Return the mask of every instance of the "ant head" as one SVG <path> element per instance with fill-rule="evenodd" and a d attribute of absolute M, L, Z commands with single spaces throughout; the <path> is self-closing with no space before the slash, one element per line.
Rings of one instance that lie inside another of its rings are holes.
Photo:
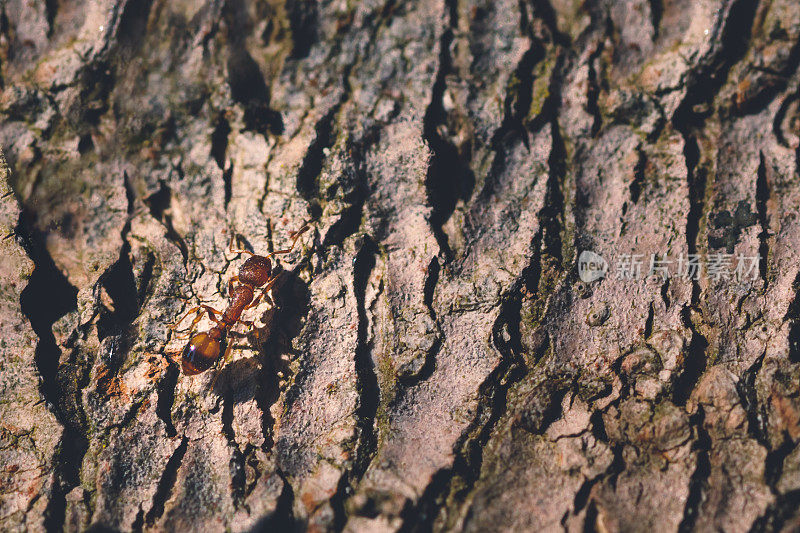
<path fill-rule="evenodd" d="M 240 282 L 255 287 L 263 286 L 269 279 L 271 272 L 271 260 L 263 256 L 254 255 L 247 259 L 244 264 L 240 267 L 238 275 Z"/>

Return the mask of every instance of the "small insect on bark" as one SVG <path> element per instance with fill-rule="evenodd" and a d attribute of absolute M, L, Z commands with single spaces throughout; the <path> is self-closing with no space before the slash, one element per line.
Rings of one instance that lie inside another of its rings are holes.
<path fill-rule="evenodd" d="M 181 364 L 184 374 L 189 376 L 201 373 L 215 365 L 223 354 L 223 363 L 228 359 L 232 346 L 227 341 L 227 335 L 238 322 L 253 328 L 253 322 L 240 319 L 242 312 L 258 305 L 263 298 L 272 303 L 268 294 L 278 277 L 272 267 L 271 257 L 291 252 L 300 236 L 310 228 L 306 222 L 300 229 L 292 233 L 290 247 L 261 256 L 247 250 L 228 250 L 232 253 L 244 253 L 251 256 L 242 264 L 237 274 L 230 279 L 228 285 L 229 303 L 225 311 L 219 311 L 206 305 L 200 305 L 191 309 L 179 320 L 169 326 L 174 330 L 190 315 L 196 315 L 190 327 L 190 339 L 181 354 Z M 194 334 L 194 330 L 204 313 L 208 314 L 209 318 L 215 325 L 207 331 Z M 257 288 L 261 292 L 255 297 Z"/>

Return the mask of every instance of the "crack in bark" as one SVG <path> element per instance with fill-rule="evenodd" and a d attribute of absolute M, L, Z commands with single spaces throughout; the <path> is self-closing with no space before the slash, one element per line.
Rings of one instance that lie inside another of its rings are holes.
<path fill-rule="evenodd" d="M 142 44 L 147 33 L 147 25 L 149 17 L 153 4 L 153 0 L 130 0 L 126 2 L 119 19 L 119 24 L 116 36 L 116 40 L 121 49 L 125 48 L 128 50 L 121 50 L 124 54 L 122 57 L 127 59 L 133 55 L 133 52 L 137 51 Z M 51 3 L 57 6 L 59 0 L 46 0 L 49 5 Z M 55 13 L 52 18 L 55 19 Z"/>
<path fill-rule="evenodd" d="M 708 342 L 704 335 L 700 332 L 692 317 L 692 308 L 685 306 L 681 312 L 681 319 L 684 326 L 692 333 L 684 362 L 684 367 L 682 371 L 674 381 L 673 400 L 678 406 L 685 406 L 699 380 L 706 369 L 708 363 L 706 351 L 708 347 Z"/>
<path fill-rule="evenodd" d="M 354 261 L 353 272 L 353 284 L 357 307 L 358 320 L 355 362 L 359 395 L 359 404 L 356 410 L 357 428 L 354 460 L 339 479 L 337 490 L 330 500 L 334 513 L 333 527 L 335 531 L 342 531 L 347 521 L 346 505 L 356 486 L 363 476 L 376 452 L 377 438 L 375 423 L 380 397 L 380 392 L 372 358 L 372 343 L 369 337 L 369 321 L 366 315 L 365 293 L 369 278 L 375 266 L 378 249 L 369 237 L 364 236 L 361 247 Z"/>
<path fill-rule="evenodd" d="M 631 200 L 634 204 L 638 203 L 646 178 L 645 174 L 645 170 L 647 166 L 647 156 L 641 145 L 639 145 L 636 150 L 638 155 L 637 163 L 634 167 L 634 178 L 629 185 L 629 189 Z"/>
<path fill-rule="evenodd" d="M 548 95 L 542 105 L 541 113 L 530 119 L 525 119 L 531 105 L 534 79 L 533 70 L 546 56 L 546 50 L 542 41 L 534 34 L 531 21 L 525 8 L 525 3 L 520 3 L 521 28 L 523 32 L 531 41 L 530 47 L 526 51 L 514 71 L 514 75 L 519 82 L 516 92 L 507 94 L 504 104 L 505 113 L 502 122 L 492 136 L 490 144 L 496 155 L 487 174 L 483 187 L 478 195 L 478 200 L 488 201 L 493 195 L 496 177 L 505 169 L 507 145 L 514 141 L 523 142 L 529 150 L 528 131 L 536 131 L 555 119 L 560 101 L 560 81 L 555 73 L 561 70 L 564 60 L 564 54 L 558 53 L 556 63 L 548 88 Z M 468 216 L 465 221 L 466 225 L 471 224 Z"/>
<path fill-rule="evenodd" d="M 788 335 L 789 354 L 788 355 L 789 361 L 793 363 L 800 363 L 800 273 L 798 273 L 795 278 L 792 284 L 792 288 L 795 295 L 787 310 L 784 320 L 790 323 Z"/>
<path fill-rule="evenodd" d="M 250 23 L 243 0 L 228 0 L 221 11 L 229 29 L 229 44 L 226 70 L 231 99 L 243 108 L 244 131 L 255 131 L 267 138 L 268 133 L 279 135 L 283 133 L 284 127 L 282 115 L 270 107 L 271 97 L 270 90 L 259 65 L 249 53 L 245 39 L 248 34 L 247 27 Z"/>
<path fill-rule="evenodd" d="M 545 202 L 538 215 L 541 227 L 532 240 L 535 255 L 508 291 L 509 295 L 501 305 L 499 314 L 492 328 L 492 343 L 501 355 L 500 362 L 479 387 L 476 415 L 454 446 L 455 455 L 452 466 L 441 469 L 435 474 L 417 502 L 406 507 L 401 514 L 403 521 L 400 531 L 430 531 L 440 513 L 453 506 L 450 497 L 463 503 L 480 476 L 483 459 L 483 450 L 498 422 L 506 412 L 508 390 L 526 375 L 526 363 L 521 355 L 523 351 L 519 327 L 521 302 L 520 290 L 525 286 L 535 288 L 541 299 L 547 302 L 550 294 L 541 294 L 542 264 L 549 257 L 557 259 L 558 270 L 563 256 L 561 232 L 564 208 L 561 181 L 564 175 L 564 149 L 555 117 L 550 124 L 554 139 L 549 161 L 550 167 Z M 535 359 L 541 359 L 548 346 L 548 341 L 541 345 Z"/>
<path fill-rule="evenodd" d="M 500 152 L 501 146 L 511 138 L 517 137 L 522 141 L 528 150 L 530 150 L 528 130 L 535 131 L 552 118 L 553 114 L 557 108 L 555 101 L 559 93 L 553 90 L 552 77 L 550 86 L 551 92 L 542 104 L 542 112 L 525 123 L 533 100 L 534 67 L 546 57 L 546 51 L 544 45 L 533 33 L 523 11 L 523 24 L 528 31 L 531 44 L 522 57 L 515 70 L 514 75 L 519 82 L 517 91 L 508 95 L 504 104 L 506 109 L 502 123 L 492 138 L 491 145 L 495 151 Z M 560 66 L 560 56 L 556 63 Z"/>
<path fill-rule="evenodd" d="M 333 136 L 336 118 L 340 110 L 349 99 L 352 92 L 352 85 L 350 81 L 351 72 L 361 60 L 361 56 L 357 54 L 354 59 L 344 67 L 342 75 L 342 93 L 339 99 L 331 108 L 315 125 L 316 136 L 307 150 L 297 174 L 296 183 L 296 188 L 301 197 L 309 202 L 312 218 L 318 218 L 321 214 L 321 208 L 319 204 L 319 178 L 322 171 L 325 156 L 325 150 L 330 148 L 335 140 Z M 363 55 L 368 54 L 378 32 L 390 15 L 394 0 L 389 0 L 384 6 Z"/>
<path fill-rule="evenodd" d="M 645 325 L 643 335 L 643 339 L 648 339 L 652 333 L 653 324 L 654 316 L 654 306 L 652 300 L 648 307 L 648 314 L 645 321 Z"/>
<path fill-rule="evenodd" d="M 551 3 L 546 0 L 530 0 L 532 6 L 536 17 L 543 21 L 546 26 L 553 37 L 555 43 L 566 48 L 570 46 L 570 36 L 560 31 L 558 27 L 556 13 Z"/>
<path fill-rule="evenodd" d="M 775 502 L 768 507 L 764 514 L 754 521 L 749 531 L 750 533 L 767 532 L 778 532 L 790 530 L 792 528 L 786 528 L 786 522 L 796 516 L 797 510 L 800 506 L 800 490 L 792 490 L 777 497 Z"/>
<path fill-rule="evenodd" d="M 707 432 L 703 429 L 704 413 L 702 406 L 698 406 L 698 412 L 690 417 L 691 424 L 697 433 L 697 437 L 692 446 L 697 450 L 696 459 L 697 463 L 689 484 L 689 492 L 684 509 L 683 516 L 678 528 L 678 533 L 687 533 L 693 530 L 702 505 L 705 499 L 705 493 L 710 475 L 711 467 L 709 456 L 711 445 L 711 440 Z"/>
<path fill-rule="evenodd" d="M 177 475 L 188 447 L 188 439 L 184 434 L 179 445 L 175 450 L 166 464 L 162 475 L 152 501 L 151 507 L 146 516 L 145 520 L 148 527 L 152 527 L 158 519 L 162 517 L 164 512 L 166 503 L 169 499 L 173 488 L 177 479 Z"/>
<path fill-rule="evenodd" d="M 167 436 L 171 438 L 177 436 L 177 432 L 172 421 L 172 408 L 174 404 L 175 396 L 175 392 L 180 373 L 178 365 L 167 358 L 168 366 L 166 370 L 163 374 L 157 386 L 157 398 L 156 413 L 159 419 L 161 419 L 165 426 Z"/>
<path fill-rule="evenodd" d="M 339 110 L 347 99 L 349 90 L 345 90 L 339 100 L 315 125 L 316 136 L 309 146 L 297 174 L 296 183 L 296 188 L 301 197 L 310 203 L 311 214 L 313 218 L 318 218 L 321 214 L 321 208 L 318 203 L 319 189 L 319 177 L 323 167 L 325 149 L 329 149 L 333 142 L 332 138 L 335 118 Z M 343 77 L 346 89 L 350 87 L 347 81 L 350 67 Z"/>
<path fill-rule="evenodd" d="M 95 302 L 99 310 L 97 323 L 98 333 L 98 340 L 102 342 L 106 337 L 113 336 L 118 349 L 112 351 L 120 354 L 121 358 L 114 358 L 115 353 L 109 354 L 113 356 L 106 362 L 113 373 L 119 368 L 129 350 L 129 332 L 130 326 L 139 314 L 139 295 L 129 255 L 129 246 L 126 240 L 121 249 L 119 259 L 105 272 L 99 277 L 95 292 Z M 112 302 L 112 309 L 106 308 L 100 301 L 100 290 L 104 290 Z"/>
<path fill-rule="evenodd" d="M 349 157 L 352 167 L 346 168 L 343 176 L 340 180 L 344 190 L 344 199 L 349 205 L 341 212 L 339 217 L 330 227 L 321 246 L 323 252 L 332 246 L 340 246 L 349 237 L 355 234 L 360 229 L 364 206 L 369 195 L 368 175 L 366 167 L 366 156 L 369 150 L 380 141 L 380 128 L 378 124 L 368 127 L 363 136 L 354 142 L 347 141 Z"/>
<path fill-rule="evenodd" d="M 438 318 L 433 303 L 434 292 L 439 279 L 441 265 L 438 257 L 433 257 L 427 268 L 423 291 L 423 302 L 436 329 L 435 338 L 430 348 L 425 355 L 425 361 L 419 370 L 411 375 L 398 377 L 398 384 L 402 386 L 403 390 L 407 390 L 430 378 L 436 366 L 436 358 L 441 348 L 444 338 L 444 334 L 442 330 L 441 323 Z M 397 402 L 402 393 L 395 395 L 393 402 Z"/>
<path fill-rule="evenodd" d="M 778 495 L 779 493 L 776 487 L 782 475 L 785 460 L 795 448 L 795 443 L 788 434 L 784 434 L 784 439 L 781 445 L 768 451 L 765 461 L 765 469 L 764 478 L 766 483 L 774 494 Z"/>
<path fill-rule="evenodd" d="M 72 286 L 53 261 L 45 246 L 44 236 L 35 230 L 23 210 L 15 231 L 24 249 L 34 264 L 34 270 L 20 298 L 21 309 L 38 338 L 34 356 L 34 363 L 41 380 L 39 390 L 48 408 L 64 428 L 60 442 L 52 459 L 53 468 L 56 474 L 55 483 L 45 510 L 45 527 L 49 530 L 59 529 L 64 521 L 66 506 L 66 494 L 79 483 L 80 462 L 88 446 L 83 421 L 77 412 L 77 406 L 69 402 L 78 398 L 69 398 L 62 377 L 61 352 L 52 330 L 54 323 L 71 312 L 77 310 L 77 288 Z"/>
<path fill-rule="evenodd" d="M 317 38 L 318 27 L 319 23 L 318 18 L 318 6 L 316 1 L 300 0 L 287 0 L 285 4 L 291 31 L 293 44 L 292 53 L 292 57 L 299 59 L 305 57 L 309 54 L 310 50 Z"/>
<path fill-rule="evenodd" d="M 784 121 L 789 110 L 800 98 L 800 94 L 796 88 L 791 94 L 786 95 L 782 101 L 778 110 L 772 122 L 772 127 L 773 133 L 778 143 L 785 148 L 789 149 L 792 148 L 783 131 Z M 795 165 L 796 172 L 800 175 L 800 162 L 798 159 L 797 149 L 795 149 L 796 154 Z"/>
<path fill-rule="evenodd" d="M 767 178 L 765 158 L 762 150 L 759 154 L 759 165 L 757 173 L 756 190 L 756 208 L 761 231 L 759 234 L 759 274 L 764 283 L 765 290 L 768 282 L 767 275 L 767 265 L 769 254 L 769 219 L 767 203 L 769 200 L 770 193 Z"/>
<path fill-rule="evenodd" d="M 599 99 L 601 92 L 601 88 L 598 80 L 598 76 L 596 64 L 604 50 L 605 46 L 605 42 L 604 38 L 612 32 L 611 19 L 607 19 L 606 27 L 606 32 L 597 44 L 595 49 L 589 56 L 587 61 L 588 69 L 587 80 L 588 84 L 586 92 L 586 96 L 587 100 L 586 109 L 593 117 L 591 132 L 592 137 L 596 137 L 602 128 L 603 122 L 599 106 Z M 633 200 L 635 204 L 638 199 L 638 194 L 637 199 Z M 631 191 L 633 197 L 633 188 Z"/>
<path fill-rule="evenodd" d="M 654 42 L 658 39 L 660 32 L 660 27 L 664 9 L 663 0 L 648 0 L 650 8 L 650 18 L 653 29 L 653 34 L 652 41 Z"/>
<path fill-rule="evenodd" d="M 750 31 L 755 15 L 756 2 L 734 1 L 729 6 L 727 14 L 718 19 L 718 25 L 714 29 L 714 35 L 721 31 L 720 46 L 712 49 L 708 56 L 700 60 L 698 68 L 690 73 L 685 87 L 686 92 L 672 119 L 673 126 L 683 136 L 690 206 L 686 224 L 686 234 L 688 254 L 696 254 L 702 218 L 706 208 L 704 201 L 708 185 L 705 167 L 700 165 L 701 153 L 696 134 L 705 123 L 706 115 L 697 109 L 713 102 L 727 79 L 729 70 L 745 53 L 749 44 Z M 675 381 L 673 399 L 677 405 L 685 405 L 706 367 L 708 342 L 695 325 L 690 311 L 695 308 L 701 311 L 699 304 L 701 290 L 698 281 L 693 278 L 691 304 L 683 309 L 681 314 L 684 325 L 692 334 L 683 371 Z M 703 413 L 701 409 L 689 419 L 698 437 L 695 443 L 697 465 L 690 481 L 690 489 L 679 531 L 690 531 L 694 526 L 702 504 L 710 471 L 709 455 L 710 438 L 702 427 Z"/>
<path fill-rule="evenodd" d="M 770 449 L 767 433 L 765 413 L 758 411 L 763 408 L 759 405 L 755 383 L 758 374 L 761 369 L 766 353 L 766 349 L 747 370 L 745 370 L 742 376 L 736 384 L 737 390 L 741 399 L 742 405 L 746 412 L 748 417 L 748 431 L 756 441 L 762 444 L 766 449 Z"/>
<path fill-rule="evenodd" d="M 47 35 L 49 38 L 53 34 L 55 20 L 57 16 L 58 12 L 58 0 L 46 0 L 44 1 L 46 20 L 48 29 L 47 30 Z"/>
<path fill-rule="evenodd" d="M 246 463 L 247 457 L 241 450 L 236 440 L 235 432 L 233 428 L 233 420 L 234 416 L 233 409 L 234 402 L 233 398 L 234 390 L 230 388 L 223 397 L 223 402 L 221 416 L 223 434 L 226 438 L 229 446 L 232 450 L 232 455 L 229 464 L 231 476 L 231 496 L 235 507 L 238 508 L 244 505 L 247 487 L 246 482 Z"/>
<path fill-rule="evenodd" d="M 431 208 L 430 224 L 438 244 L 448 261 L 452 258 L 447 235 L 443 227 L 455 210 L 458 200 L 468 201 L 474 188 L 475 178 L 468 166 L 459 155 L 457 148 L 440 133 L 440 128 L 446 127 L 447 113 L 444 108 L 443 98 L 447 85 L 447 76 L 453 68 L 453 62 L 450 51 L 454 36 L 454 29 L 458 27 L 457 0 L 445 0 L 448 19 L 439 42 L 439 63 L 432 90 L 431 99 L 423 118 L 423 139 L 432 152 L 425 181 L 429 204 Z"/>
<path fill-rule="evenodd" d="M 211 135 L 211 145 L 210 154 L 223 174 L 222 175 L 224 186 L 224 204 L 227 210 L 232 194 L 232 181 L 233 163 L 227 169 L 225 168 L 226 156 L 231 130 L 229 123 L 225 116 L 224 112 L 220 112 L 217 117 L 215 125 Z"/>
<path fill-rule="evenodd" d="M 124 180 L 128 217 L 121 232 L 122 246 L 119 259 L 99 276 L 94 288 L 95 301 L 93 315 L 84 323 L 78 324 L 63 345 L 70 353 L 68 360 L 62 364 L 62 353 L 56 342 L 52 329 L 54 322 L 77 308 L 77 288 L 73 287 L 56 266 L 46 247 L 43 234 L 35 230 L 23 212 L 15 232 L 20 235 L 24 248 L 33 261 L 35 266 L 31 280 L 21 295 L 21 307 L 39 338 L 34 359 L 42 378 L 40 392 L 64 430 L 52 460 L 55 473 L 55 483 L 45 510 L 45 528 L 51 531 L 64 526 L 67 503 L 65 495 L 80 484 L 83 459 L 89 447 L 88 424 L 82 401 L 82 391 L 88 385 L 95 360 L 80 348 L 79 342 L 85 339 L 96 317 L 99 340 L 111 335 L 115 337 L 106 363 L 112 375 L 122 363 L 116 354 L 127 355 L 128 342 L 126 330 L 139 313 L 140 307 L 139 295 L 128 255 L 129 246 L 127 239 L 134 207 L 134 196 L 126 174 Z M 141 404 L 141 401 L 128 410 L 120 423 L 108 427 L 104 434 L 116 427 L 124 426 L 132 420 Z M 106 290 L 113 304 L 113 311 L 106 310 L 100 303 L 100 287 Z M 87 500 L 87 511 L 91 514 L 91 502 Z"/>
<path fill-rule="evenodd" d="M 596 506 L 590 499 L 592 489 L 598 482 L 608 480 L 614 485 L 617 478 L 625 469 L 625 465 L 622 453 L 623 445 L 611 443 L 605 431 L 605 427 L 602 417 L 603 411 L 598 410 L 593 412 L 590 418 L 592 434 L 598 441 L 608 445 L 612 452 L 613 458 L 606 470 L 594 477 L 585 479 L 574 496 L 572 515 L 576 515 L 584 509 L 588 509 L 584 524 L 585 530 L 591 530 L 594 526 L 593 522 L 596 518 Z"/>
<path fill-rule="evenodd" d="M 145 517 L 143 508 L 140 503 L 139 508 L 136 516 L 133 521 L 131 526 L 131 530 L 135 533 L 139 533 L 143 530 L 144 522 L 144 517 Z"/>
<path fill-rule="evenodd" d="M 266 516 L 257 522 L 251 531 L 263 531 L 267 532 L 272 531 L 288 532 L 301 531 L 306 529 L 307 525 L 298 520 L 294 515 L 293 511 L 294 499 L 294 493 L 292 487 L 284 473 L 278 468 L 276 472 L 283 482 L 283 488 L 277 502 L 276 507 L 272 514 Z"/>
<path fill-rule="evenodd" d="M 750 44 L 751 33 L 758 3 L 750 0 L 732 0 L 721 10 L 712 34 L 714 36 L 719 35 L 719 39 L 712 39 L 713 44 L 719 43 L 719 46 L 713 46 L 709 53 L 698 61 L 698 69 L 690 72 L 685 84 L 686 94 L 672 120 L 683 120 L 678 117 L 697 113 L 694 109 L 697 104 L 712 102 L 726 81 L 730 70 L 746 53 Z"/>
<path fill-rule="evenodd" d="M 684 156 L 686 163 L 689 201 L 690 205 L 686 223 L 686 236 L 688 255 L 697 254 L 697 245 L 705 204 L 703 199 L 706 195 L 707 184 L 705 167 L 700 165 L 700 151 L 696 136 L 689 131 L 690 125 L 679 122 L 676 127 L 682 134 L 684 141 Z M 699 307 L 700 294 L 701 290 L 697 279 L 692 275 L 692 288 L 691 303 L 682 310 L 681 315 L 684 326 L 692 332 L 687 356 L 684 360 L 684 368 L 674 383 L 674 400 L 677 405 L 684 405 L 705 368 L 707 363 L 705 351 L 708 345 L 707 341 L 695 325 L 692 318 L 691 309 Z"/>
<path fill-rule="evenodd" d="M 152 217 L 163 225 L 166 231 L 165 237 L 174 244 L 180 251 L 185 269 L 187 267 L 189 250 L 185 241 L 176 230 L 172 222 L 172 216 L 166 212 L 170 208 L 172 201 L 172 189 L 162 180 L 158 191 L 143 199 L 144 203 L 148 208 Z M 182 177 L 182 171 L 178 165 L 174 170 Z"/>
<path fill-rule="evenodd" d="M 501 361 L 479 387 L 479 398 L 475 417 L 454 446 L 455 456 L 452 466 L 442 469 L 436 473 L 418 501 L 403 510 L 401 532 L 430 531 L 436 519 L 450 504 L 448 494 L 462 502 L 472 489 L 480 474 L 483 457 L 483 450 L 495 426 L 505 412 L 508 390 L 525 375 L 525 364 L 518 352 L 521 346 L 519 338 L 519 309 L 521 302 L 520 296 L 514 296 L 502 305 L 501 311 L 492 329 L 492 344 L 501 354 Z M 524 283 L 520 277 L 516 285 Z M 519 293 L 511 289 L 511 293 Z"/>
<path fill-rule="evenodd" d="M 759 67 L 755 65 L 751 67 L 753 70 L 762 72 L 770 75 L 770 82 L 764 87 L 753 97 L 747 100 L 742 104 L 735 102 L 734 113 L 738 115 L 757 114 L 764 110 L 775 98 L 779 94 L 785 90 L 790 81 L 792 73 L 796 72 L 800 61 L 800 38 L 793 43 L 787 59 L 785 67 L 779 71 Z M 779 143 L 782 139 L 782 135 L 778 137 Z M 776 115 L 777 120 L 780 110 Z M 781 108 L 786 104 L 783 102 Z"/>

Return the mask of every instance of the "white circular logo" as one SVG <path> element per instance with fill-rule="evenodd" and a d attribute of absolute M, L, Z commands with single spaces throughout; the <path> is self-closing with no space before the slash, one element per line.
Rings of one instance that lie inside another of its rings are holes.
<path fill-rule="evenodd" d="M 608 270 L 608 264 L 600 255 L 588 250 L 584 250 L 580 255 L 578 259 L 578 271 L 580 279 L 585 283 L 589 283 L 605 277 Z"/>

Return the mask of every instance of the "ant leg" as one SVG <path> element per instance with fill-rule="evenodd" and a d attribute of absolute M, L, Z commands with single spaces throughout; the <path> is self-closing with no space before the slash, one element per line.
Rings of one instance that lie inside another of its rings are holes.
<path fill-rule="evenodd" d="M 255 253 L 245 249 L 229 249 L 228 252 L 234 254 L 239 254 L 243 253 L 251 255 L 251 256 L 256 255 Z"/>
<path fill-rule="evenodd" d="M 267 258 L 277 255 L 290 253 L 291 252 L 300 236 L 310 228 L 309 222 L 304 222 L 303 226 L 298 230 L 291 234 L 291 244 L 289 248 L 284 249 L 275 251 L 270 253 L 265 256 Z"/>
<path fill-rule="evenodd" d="M 267 293 L 269 292 L 277 280 L 279 276 L 274 276 L 268 281 L 259 294 L 253 301 L 243 309 L 246 310 L 255 307 L 260 302 L 263 297 L 270 305 L 274 305 L 272 300 Z"/>
<path fill-rule="evenodd" d="M 310 221 L 304 221 L 300 228 L 290 234 L 290 237 L 295 238 L 299 237 L 301 235 L 310 228 Z"/>
<path fill-rule="evenodd" d="M 172 352 L 172 354 L 166 352 L 161 355 L 167 360 L 167 365 L 173 365 L 171 364 L 180 365 L 181 363 L 181 359 L 179 353 L 181 352 Z"/>
<path fill-rule="evenodd" d="M 234 282 L 238 282 L 239 281 L 239 277 L 238 275 L 234 275 L 229 279 L 228 286 L 228 292 L 227 296 L 230 297 L 233 292 L 234 288 Z"/>
<path fill-rule="evenodd" d="M 201 306 L 196 306 L 188 311 L 184 316 L 175 322 L 168 325 L 169 329 L 176 330 L 178 325 L 184 321 L 188 317 L 192 314 L 196 314 L 201 310 Z"/>
<path fill-rule="evenodd" d="M 209 315 L 209 319 L 219 326 L 224 326 L 221 320 L 217 318 L 216 314 L 222 315 L 223 312 L 210 307 L 206 305 L 200 305 Z"/>
<path fill-rule="evenodd" d="M 264 339 L 262 338 L 263 332 L 259 330 L 256 326 L 255 321 L 240 321 L 245 327 L 246 325 L 247 331 L 243 334 L 247 337 L 253 336 L 255 340 L 256 344 L 251 347 L 255 350 L 253 351 L 258 351 L 260 345 Z"/>
<path fill-rule="evenodd" d="M 200 305 L 191 309 L 179 320 L 169 325 L 169 329 L 176 330 L 178 325 L 182 322 L 189 316 L 192 314 L 196 314 L 196 316 L 192 323 L 191 329 L 197 324 L 202 317 L 204 311 L 208 313 L 211 320 L 217 324 L 219 324 L 220 320 L 216 318 L 216 314 L 221 314 L 223 313 L 206 305 Z"/>
<path fill-rule="evenodd" d="M 222 369 L 228 361 L 230 357 L 232 351 L 233 343 L 229 342 L 224 353 L 224 354 L 220 360 L 221 362 L 215 372 L 214 377 L 211 383 L 210 387 L 213 391 L 216 381 L 220 374 Z"/>
<path fill-rule="evenodd" d="M 248 331 L 242 333 L 243 337 L 248 335 L 253 331 L 255 330 L 255 326 L 254 321 L 243 320 L 239 320 L 237 324 L 241 324 L 247 328 L 249 328 Z"/>
<path fill-rule="evenodd" d="M 260 301 L 264 295 L 264 294 L 263 290 L 252 302 L 243 308 L 243 310 L 247 310 L 256 306 L 260 303 Z"/>
<path fill-rule="evenodd" d="M 244 325 L 248 327 L 253 327 L 254 322 L 246 320 L 238 319 L 230 331 L 230 335 L 238 337 L 243 337 L 247 334 L 244 332 L 240 332 L 235 329 L 240 324 Z"/>
<path fill-rule="evenodd" d="M 228 252 L 232 254 L 234 253 L 236 254 L 245 253 L 251 255 L 255 255 L 254 253 L 248 250 L 242 249 L 235 249 L 233 248 L 234 242 L 235 237 L 232 235 L 231 240 L 229 244 L 229 247 Z"/>
<path fill-rule="evenodd" d="M 199 305 L 189 311 L 181 319 L 174 323 L 169 325 L 169 329 L 176 333 L 174 337 L 177 340 L 184 340 L 190 338 L 194 332 L 197 324 L 202 317 L 203 310 Z M 185 334 L 177 334 L 177 326 L 193 313 L 195 314 L 193 321 L 187 329 Z"/>
<path fill-rule="evenodd" d="M 191 338 L 196 330 L 196 326 L 202 318 L 204 309 L 202 309 L 203 306 L 196 308 L 200 310 L 196 315 L 188 329 L 186 331 L 188 332 L 184 335 L 176 335 L 175 339 L 181 339 L 179 340 L 187 339 Z"/>
<path fill-rule="evenodd" d="M 279 279 L 279 274 L 270 279 L 264 287 L 261 294 L 263 295 L 265 300 L 269 303 L 272 308 L 275 305 L 272 299 L 268 293 Z"/>

